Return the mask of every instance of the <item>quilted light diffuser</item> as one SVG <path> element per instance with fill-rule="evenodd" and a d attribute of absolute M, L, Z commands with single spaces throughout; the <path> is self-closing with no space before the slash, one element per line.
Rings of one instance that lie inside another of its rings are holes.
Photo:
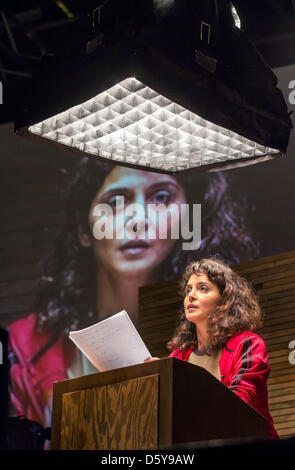
<path fill-rule="evenodd" d="M 155 9 L 153 0 L 130 1 L 110 0 L 101 6 L 97 28 L 98 34 L 94 49 L 87 44 L 86 52 L 63 56 L 44 58 L 44 64 L 35 79 L 26 109 L 22 110 L 15 123 L 16 133 L 59 145 L 92 157 L 105 159 L 116 164 L 169 173 L 181 171 L 213 171 L 251 164 L 282 156 L 287 147 L 291 126 L 286 104 L 277 85 L 276 77 L 244 35 L 231 1 L 220 0 L 218 10 L 215 1 L 203 0 L 170 0 L 164 9 Z"/>
<path fill-rule="evenodd" d="M 85 102 L 71 108 L 55 116 L 29 127 L 29 132 L 79 150 L 84 153 L 103 157 L 113 161 L 175 172 L 186 169 L 261 156 L 269 157 L 273 154 L 279 154 L 279 150 L 263 146 L 222 127 L 208 121 L 166 98 L 134 78 L 127 78 L 104 92 Z"/>

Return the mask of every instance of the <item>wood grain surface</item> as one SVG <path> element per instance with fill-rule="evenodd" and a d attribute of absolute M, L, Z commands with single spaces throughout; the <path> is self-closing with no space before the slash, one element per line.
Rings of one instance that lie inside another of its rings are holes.
<path fill-rule="evenodd" d="M 99 387 L 95 387 L 64 394 L 62 398 L 61 449 L 67 450 L 76 449 L 87 450 L 96 449 L 104 450 L 133 449 L 155 449 L 158 445 L 158 375 L 148 376 Z"/>

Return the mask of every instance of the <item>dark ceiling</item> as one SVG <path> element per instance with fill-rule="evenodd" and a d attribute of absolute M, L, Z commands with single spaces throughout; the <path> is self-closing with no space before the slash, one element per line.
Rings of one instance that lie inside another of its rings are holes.
<path fill-rule="evenodd" d="M 268 64 L 273 68 L 291 64 L 295 64 L 295 0 L 235 0 L 234 2 L 241 18 L 243 28 L 248 36 L 258 49 Z"/>
<path fill-rule="evenodd" d="M 53 53 L 59 48 L 68 46 L 67 31 L 78 18 L 84 17 L 100 4 L 103 0 L 66 0 L 62 1 L 48 0 L 39 1 L 31 0 L 2 0 L 0 8 L 0 80 L 4 85 L 13 83 L 13 90 L 18 80 L 26 80 L 30 78 L 41 57 L 46 53 Z M 243 29 L 256 46 L 267 63 L 273 68 L 290 64 L 295 64 L 295 0 L 232 0 L 240 17 Z"/>

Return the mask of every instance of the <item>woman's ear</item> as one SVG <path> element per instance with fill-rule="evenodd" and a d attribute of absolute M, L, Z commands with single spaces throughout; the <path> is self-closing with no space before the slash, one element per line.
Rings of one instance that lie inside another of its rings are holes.
<path fill-rule="evenodd" d="M 83 247 L 87 248 L 91 246 L 92 245 L 90 237 L 88 233 L 86 232 L 81 224 L 79 224 L 78 231 L 78 237 L 80 242 Z"/>

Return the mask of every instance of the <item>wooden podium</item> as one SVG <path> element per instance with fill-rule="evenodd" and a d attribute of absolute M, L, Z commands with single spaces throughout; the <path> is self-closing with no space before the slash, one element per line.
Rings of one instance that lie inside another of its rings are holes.
<path fill-rule="evenodd" d="M 55 383 L 53 391 L 53 412 L 51 449 L 88 449 L 113 450 L 170 448 L 174 445 L 211 440 L 249 437 L 264 438 L 267 433 L 267 420 L 204 369 L 175 358 L 166 358 L 161 360 L 77 378 Z"/>

